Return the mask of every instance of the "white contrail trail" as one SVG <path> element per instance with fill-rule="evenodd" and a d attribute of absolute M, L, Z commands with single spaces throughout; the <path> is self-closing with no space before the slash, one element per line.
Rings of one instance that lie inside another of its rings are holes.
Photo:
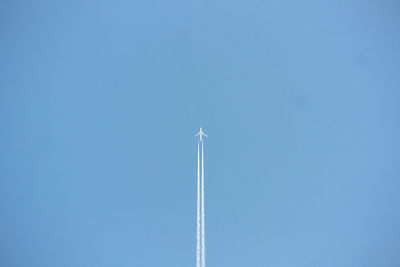
<path fill-rule="evenodd" d="M 196 237 L 196 242 L 197 240 L 196 249 L 196 267 L 201 267 L 200 264 L 200 252 L 201 254 L 200 245 L 200 154 L 199 149 L 200 151 L 199 144 L 199 140 L 198 143 L 198 152 L 197 171 L 197 227 L 196 232 L 197 230 Z"/>
<path fill-rule="evenodd" d="M 205 267 L 206 263 L 205 254 L 205 209 L 204 198 L 205 200 L 204 194 L 205 190 L 204 179 L 204 143 L 202 139 L 203 136 L 208 136 L 203 132 L 200 126 L 200 132 L 196 136 L 200 136 L 197 149 L 198 149 L 197 174 L 197 211 L 196 248 L 196 267 Z M 200 142 L 201 144 L 201 160 L 200 157 Z M 200 164 L 201 166 L 201 175 L 200 172 Z"/>
<path fill-rule="evenodd" d="M 205 211 L 204 202 L 204 151 L 203 140 L 202 143 L 202 156 L 201 163 L 202 167 L 201 178 L 201 259 L 202 267 L 205 267 L 205 214 L 204 209 Z"/>

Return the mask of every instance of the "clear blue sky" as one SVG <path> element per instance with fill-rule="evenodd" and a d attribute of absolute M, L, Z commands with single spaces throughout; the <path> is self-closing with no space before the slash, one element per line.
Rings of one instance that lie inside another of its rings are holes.
<path fill-rule="evenodd" d="M 257 0 L 237 1 L 206 0 L 198 1 L 31 1 L 1 1 L 0 15 L 0 267 L 153 267 L 157 266 L 186 267 L 195 265 L 196 140 L 193 136 L 201 125 L 209 135 L 206 145 L 206 227 L 207 263 L 209 267 L 356 267 L 400 267 L 400 65 L 399 4 L 395 1 L 261 1 Z"/>

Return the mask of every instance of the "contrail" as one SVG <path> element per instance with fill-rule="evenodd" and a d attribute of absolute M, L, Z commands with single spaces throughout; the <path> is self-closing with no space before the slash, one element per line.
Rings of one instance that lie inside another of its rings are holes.
<path fill-rule="evenodd" d="M 197 242 L 196 251 L 196 267 L 201 267 L 200 264 L 200 252 L 201 254 L 200 245 L 200 154 L 199 149 L 200 151 L 199 144 L 199 140 L 198 142 L 198 148 L 197 175 L 197 229 L 196 238 Z"/>
<path fill-rule="evenodd" d="M 204 209 L 205 211 L 204 202 L 204 151 L 203 140 L 202 143 L 202 154 L 201 163 L 202 167 L 201 178 L 201 259 L 202 267 L 205 267 L 205 214 Z"/>
<path fill-rule="evenodd" d="M 198 145 L 197 177 L 197 216 L 196 249 L 196 267 L 205 267 L 206 263 L 205 256 L 205 221 L 204 188 L 204 147 L 203 136 L 208 137 L 202 130 L 202 127 L 200 127 L 200 131 L 194 136 L 199 136 Z M 201 164 L 200 161 L 200 142 L 201 144 Z M 200 163 L 201 165 L 201 176 L 200 173 Z"/>

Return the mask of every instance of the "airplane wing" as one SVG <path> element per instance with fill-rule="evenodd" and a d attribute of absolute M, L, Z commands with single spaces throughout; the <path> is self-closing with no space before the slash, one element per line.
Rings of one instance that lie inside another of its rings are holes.
<path fill-rule="evenodd" d="M 199 133 L 198 133 L 194 136 L 199 136 L 201 134 Z"/>
<path fill-rule="evenodd" d="M 203 133 L 204 136 L 208 137 L 209 136 Z"/>

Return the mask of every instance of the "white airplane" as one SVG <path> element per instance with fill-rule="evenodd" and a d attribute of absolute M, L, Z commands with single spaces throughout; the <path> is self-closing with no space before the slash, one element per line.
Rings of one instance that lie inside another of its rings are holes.
<path fill-rule="evenodd" d="M 208 135 L 206 135 L 203 131 L 201 126 L 200 129 L 199 133 L 198 133 L 194 136 L 200 136 L 200 141 L 203 141 L 202 137 L 204 137 L 202 136 L 208 137 Z"/>

